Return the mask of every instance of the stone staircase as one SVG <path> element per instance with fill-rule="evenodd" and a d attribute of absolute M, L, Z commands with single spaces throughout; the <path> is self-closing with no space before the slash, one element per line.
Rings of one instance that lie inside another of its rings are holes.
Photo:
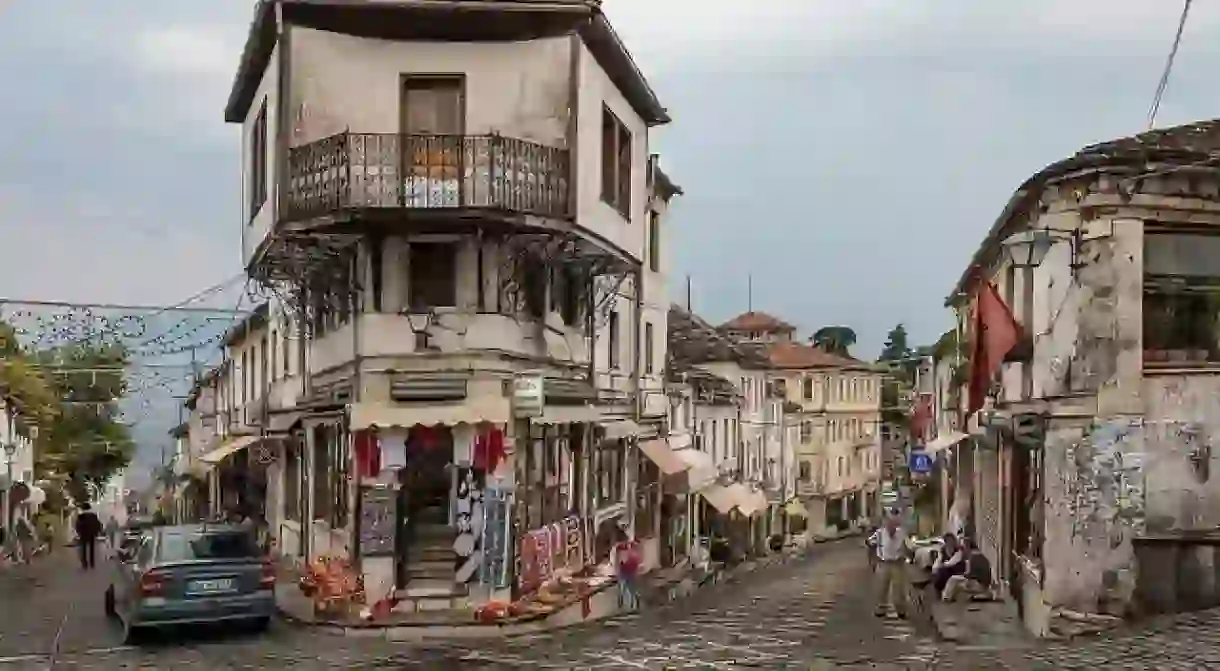
<path fill-rule="evenodd" d="M 467 586 L 455 583 L 456 562 L 453 547 L 455 532 L 447 523 L 447 512 L 443 509 L 428 509 L 418 514 L 413 530 L 413 541 L 408 551 L 407 582 L 405 587 L 396 591 L 399 604 L 395 610 L 399 612 L 421 612 L 463 610 L 469 607 Z"/>

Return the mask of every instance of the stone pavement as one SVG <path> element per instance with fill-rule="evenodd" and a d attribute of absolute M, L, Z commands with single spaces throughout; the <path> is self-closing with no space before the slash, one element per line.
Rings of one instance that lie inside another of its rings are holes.
<path fill-rule="evenodd" d="M 517 639 L 423 644 L 395 644 L 382 639 L 348 638 L 320 634 L 314 630 L 277 626 L 264 637 L 217 631 L 171 633 L 137 648 L 118 645 L 116 630 L 101 617 L 100 580 L 68 565 L 57 579 L 5 576 L 0 583 L 0 671 L 10 668 L 47 669 L 47 652 L 65 612 L 69 616 L 62 633 L 55 669 L 244 669 L 292 667 L 302 670 L 348 667 L 360 669 L 657 669 L 922 669 L 1017 670 L 1108 668 L 1173 670 L 1220 668 L 1220 610 L 1161 620 L 1143 628 L 1080 641 L 1038 645 L 1019 650 L 955 645 L 936 640 L 929 622 L 914 617 L 912 622 L 873 618 L 868 571 L 856 539 L 817 547 L 810 560 L 752 574 L 702 590 L 688 599 L 602 623 Z"/>

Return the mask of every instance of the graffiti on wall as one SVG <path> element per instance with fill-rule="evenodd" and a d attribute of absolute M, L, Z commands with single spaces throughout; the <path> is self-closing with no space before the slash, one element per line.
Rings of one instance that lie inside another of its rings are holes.
<path fill-rule="evenodd" d="M 482 583 L 495 589 L 504 589 L 510 586 L 508 569 L 510 557 L 510 537 L 512 492 L 496 488 L 487 488 L 484 492 L 484 517 L 482 547 L 485 559 L 482 564 L 480 578 Z"/>
<path fill-rule="evenodd" d="M 520 570 L 518 574 L 519 587 L 524 594 L 536 590 L 559 570 L 577 571 L 585 566 L 584 543 L 584 531 L 581 518 L 570 516 L 561 521 L 533 530 L 523 535 L 520 542 Z"/>
<path fill-rule="evenodd" d="M 1073 521 L 1073 536 L 1081 536 L 1089 529 L 1099 530 L 1111 538 L 1111 546 L 1121 542 L 1125 531 L 1144 533 L 1144 422 L 1138 418 L 1093 423 L 1080 441 L 1069 444 L 1067 458 L 1074 471 L 1069 481 L 1069 508 Z"/>

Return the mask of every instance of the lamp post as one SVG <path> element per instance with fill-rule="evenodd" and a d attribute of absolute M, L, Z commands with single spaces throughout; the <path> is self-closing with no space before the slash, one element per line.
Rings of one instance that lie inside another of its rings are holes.
<path fill-rule="evenodd" d="M 415 350 L 427 350 L 432 348 L 429 328 L 435 324 L 436 314 L 431 308 L 418 306 L 401 311 L 407 318 L 409 327 L 415 338 Z"/>

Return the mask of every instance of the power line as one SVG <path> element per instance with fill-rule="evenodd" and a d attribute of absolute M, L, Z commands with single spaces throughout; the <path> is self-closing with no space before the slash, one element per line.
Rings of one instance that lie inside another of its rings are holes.
<path fill-rule="evenodd" d="M 1168 84 L 1180 45 L 1191 6 L 1193 0 L 1185 0 L 1173 43 L 1157 86 L 1148 114 L 1148 128 L 1153 129 L 1164 93 L 1167 88 Z"/>

